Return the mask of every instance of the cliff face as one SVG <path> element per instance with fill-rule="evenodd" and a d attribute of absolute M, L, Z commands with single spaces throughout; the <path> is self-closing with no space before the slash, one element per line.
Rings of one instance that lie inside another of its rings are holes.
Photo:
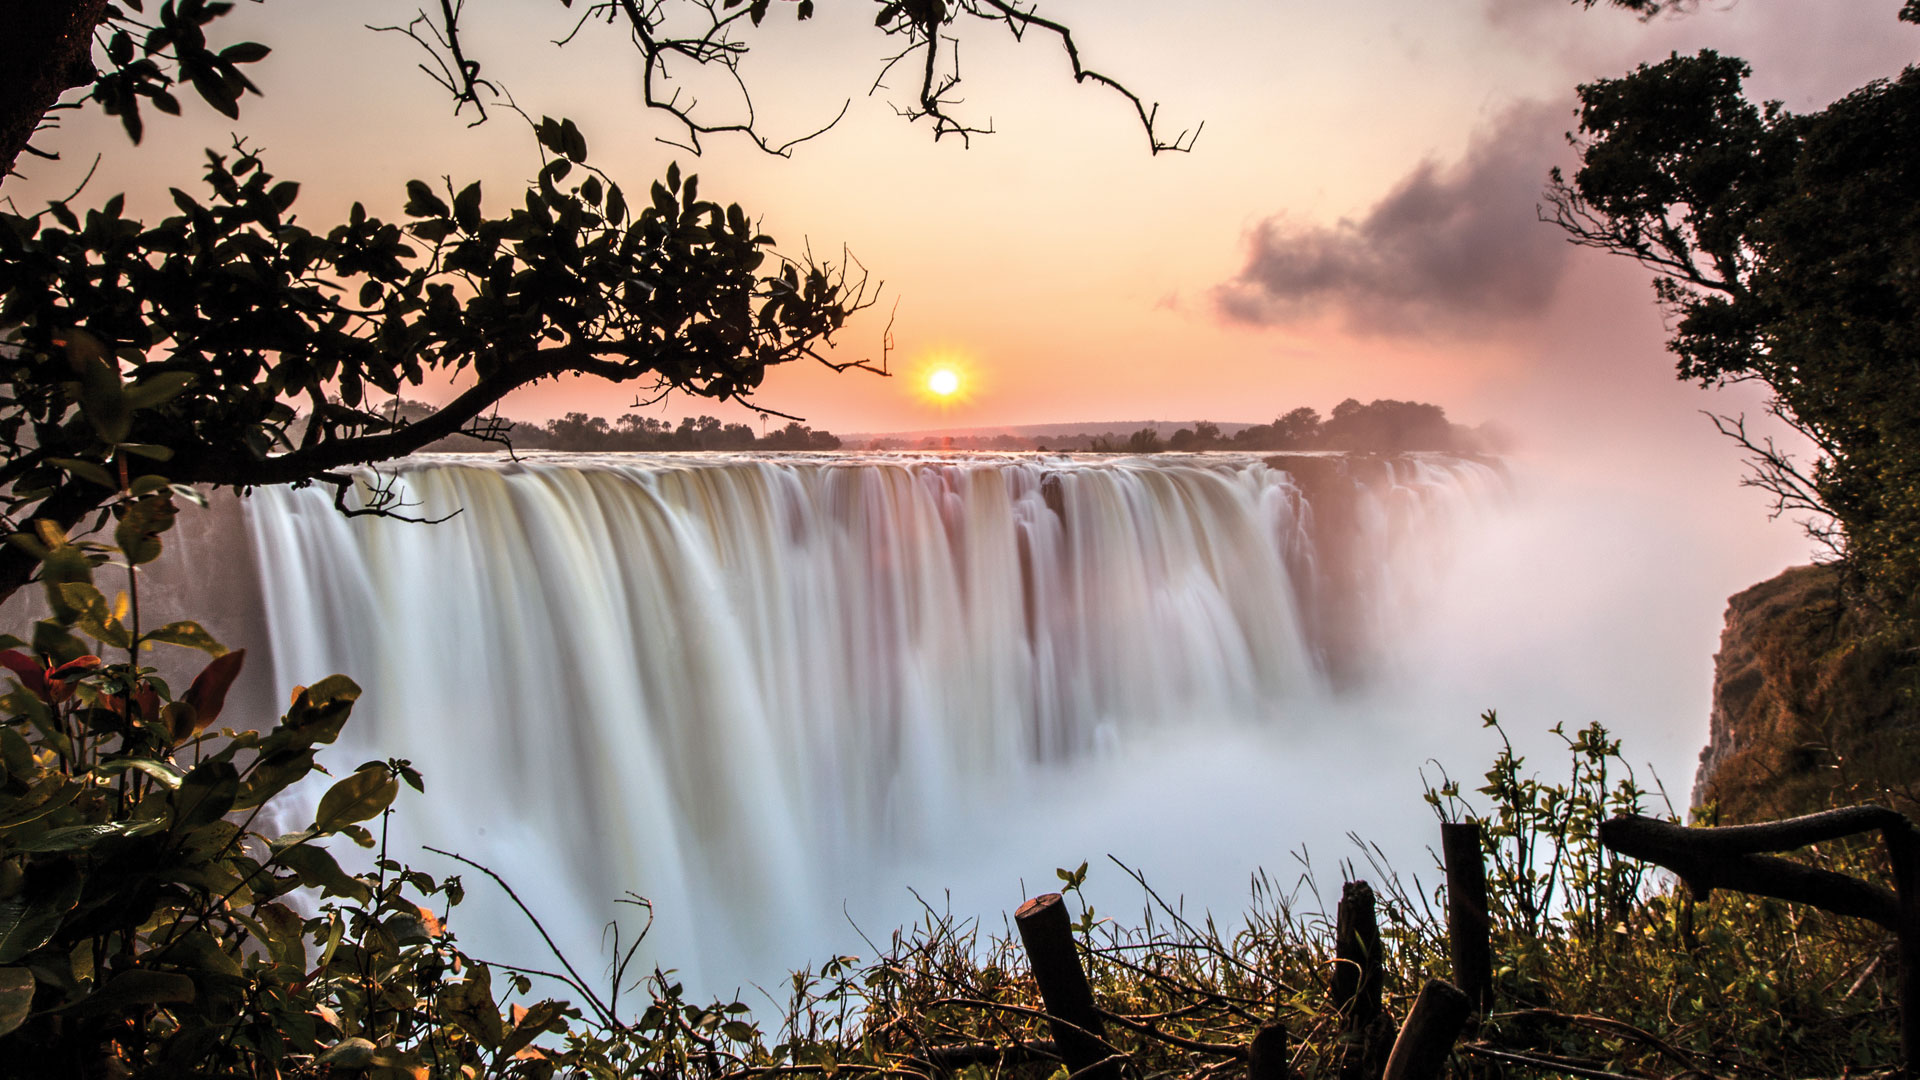
<path fill-rule="evenodd" d="M 1920 795 L 1920 732 L 1912 705 L 1916 668 L 1913 651 L 1846 602 L 1833 567 L 1796 567 L 1730 598 L 1716 666 L 1709 740 L 1702 752 L 1693 797 L 1696 807 L 1717 803 L 1722 823 L 1761 820 L 1856 802 L 1891 801 L 1909 810 Z"/>

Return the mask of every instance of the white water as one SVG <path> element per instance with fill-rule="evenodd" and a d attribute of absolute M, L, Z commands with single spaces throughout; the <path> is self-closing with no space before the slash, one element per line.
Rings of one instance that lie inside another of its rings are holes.
<path fill-rule="evenodd" d="M 1089 761 L 1118 762 L 1150 792 L 1152 765 L 1192 751 L 1187 737 L 1228 749 L 1241 740 L 1311 743 L 1338 681 L 1361 682 L 1394 661 L 1394 628 L 1414 615 L 1423 587 L 1442 577 L 1450 544 L 1506 490 L 1495 469 L 1459 459 L 1398 458 L 1370 478 L 1316 486 L 1317 508 L 1288 473 L 1236 456 L 1083 460 L 1026 456 L 535 456 L 515 464 L 460 456 L 408 461 L 396 480 L 413 514 L 458 517 L 433 527 L 338 515 L 325 493 L 275 488 L 254 493 L 247 514 L 260 562 L 280 687 L 345 671 L 365 688 L 338 764 L 406 756 L 426 771 L 431 796 L 403 806 L 404 841 L 456 849 L 507 874 L 575 951 L 594 952 L 612 900 L 632 890 L 655 903 L 654 959 L 712 986 L 761 981 L 846 945 L 842 906 L 884 919 L 943 866 L 1045 880 L 1053 865 L 1024 865 L 982 828 L 993 805 L 1085 804 Z M 485 905 L 455 921 L 467 940 L 533 960 L 511 915 Z"/>

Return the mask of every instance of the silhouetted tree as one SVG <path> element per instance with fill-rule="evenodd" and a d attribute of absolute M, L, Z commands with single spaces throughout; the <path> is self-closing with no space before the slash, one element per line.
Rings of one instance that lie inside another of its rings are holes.
<path fill-rule="evenodd" d="M 1679 377 L 1710 385 L 1755 381 L 1772 391 L 1769 410 L 1811 440 L 1817 457 L 1804 465 L 1767 439 L 1749 434 L 1743 417 L 1716 417 L 1716 423 L 1752 455 L 1753 483 L 1773 495 L 1776 512 L 1805 513 L 1810 534 L 1844 555 L 1857 585 L 1894 610 L 1920 613 L 1920 236 L 1920 69 L 1869 84 L 1819 112 L 1801 115 L 1744 97 L 1745 62 L 1705 50 L 1580 87 L 1580 166 L 1570 179 L 1555 171 L 1548 194 L 1552 217 L 1576 243 L 1631 257 L 1656 272 L 1655 293 L 1670 317 Z M 1920 0 L 1899 16 L 1920 23 Z"/>
<path fill-rule="evenodd" d="M 172 193 L 178 213 L 157 222 L 129 219 L 118 195 L 87 209 L 60 201 L 35 214 L 0 213 L 0 475 L 6 532 L 23 532 L 31 518 L 71 531 L 131 486 L 159 480 L 232 487 L 329 482 L 343 510 L 395 513 L 390 489 L 358 490 L 348 467 L 395 458 L 457 433 L 502 441 L 506 426 L 487 416 L 504 394 L 540 380 L 573 373 L 722 400 L 749 397 L 774 365 L 811 357 L 839 370 L 862 362 L 833 360 L 824 352 L 847 318 L 874 299 L 865 274 L 839 262 L 782 259 L 742 207 L 706 200 L 676 166 L 647 190 L 631 189 L 590 162 L 586 136 L 570 121 L 544 118 L 533 126 L 542 164 L 527 190 L 488 200 L 477 183 L 407 183 L 403 221 L 384 221 L 358 205 L 338 224 L 292 220 L 299 184 L 274 178 L 246 140 L 208 158 L 203 194 Z M 242 69 L 269 56 L 267 44 L 212 42 L 229 2 L 170 0 L 151 13 L 135 0 L 0 0 L 0 172 L 5 175 L 57 107 L 90 104 L 118 117 L 137 143 L 152 111 L 179 113 L 181 88 L 231 119 L 255 88 Z M 693 113 L 690 96 L 660 89 L 690 67 L 737 75 L 746 35 L 776 7 L 767 0 L 673 0 L 573 7 L 573 18 L 628 35 L 638 60 L 642 103 L 669 114 L 695 152 L 703 136 L 732 131 L 777 154 L 792 149 L 747 125 L 711 121 Z M 1061 44 L 1075 79 L 1111 87 L 1133 104 L 1156 152 L 1192 144 L 1155 135 L 1154 111 L 1109 77 L 1083 67 L 1068 26 L 999 0 L 879 3 L 874 25 L 922 77 L 910 114 L 964 140 L 978 130 L 955 116 L 956 35 L 969 26 L 1038 33 Z M 478 118 L 503 100 L 466 44 L 460 4 L 443 4 L 394 29 L 427 50 L 426 71 Z M 472 383 L 430 414 L 397 420 L 385 403 L 427 380 L 460 372 Z M 27 580 L 36 562 L 27 547 L 0 548 L 0 598 Z M 808 19 L 813 0 L 777 8 Z"/>

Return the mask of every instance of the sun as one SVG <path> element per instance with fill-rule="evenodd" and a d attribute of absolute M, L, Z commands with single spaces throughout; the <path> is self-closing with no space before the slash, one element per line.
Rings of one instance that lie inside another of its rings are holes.
<path fill-rule="evenodd" d="M 944 398 L 955 394 L 960 388 L 960 378 L 957 372 L 950 368 L 943 367 L 935 370 L 928 375 L 927 384 L 928 390 L 935 395 Z"/>

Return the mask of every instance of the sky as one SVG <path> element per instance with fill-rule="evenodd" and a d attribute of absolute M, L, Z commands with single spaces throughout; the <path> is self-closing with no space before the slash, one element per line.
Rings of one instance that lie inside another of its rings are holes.
<path fill-rule="evenodd" d="M 1899 0 L 1724 2 L 1653 20 L 1547 0 L 1319 3 L 1055 1 L 1043 11 L 1075 27 L 1084 59 L 1158 105 L 1171 133 L 1204 125 L 1191 153 L 1152 154 L 1127 102 L 1110 91 L 1072 82 L 1064 54 L 1044 36 L 1016 44 L 996 26 L 962 27 L 962 116 L 995 129 L 965 145 L 896 116 L 907 83 L 867 93 L 891 42 L 871 30 L 869 4 L 829 3 L 806 25 L 775 8 L 747 68 L 762 128 L 777 139 L 806 133 L 850 103 L 843 121 L 784 160 L 722 135 L 699 158 L 659 140 L 676 135 L 668 117 L 639 107 L 636 57 L 621 34 L 596 24 L 561 49 L 571 16 L 559 4 L 471 5 L 467 51 L 531 113 L 575 117 L 607 170 L 639 191 L 671 161 L 702 175 L 705 195 L 744 204 L 787 253 L 852 254 L 885 286 L 880 303 L 845 328 L 833 357 L 877 360 L 892 316 L 891 379 L 797 363 L 774 370 L 758 398 L 767 406 L 843 432 L 1126 419 L 1265 421 L 1301 403 L 1325 410 L 1348 396 L 1430 399 L 1466 423 L 1595 409 L 1656 414 L 1718 406 L 1672 379 L 1645 272 L 1569 245 L 1534 215 L 1548 167 L 1567 163 L 1575 84 L 1708 44 L 1753 62 L 1752 93 L 1809 110 L 1912 59 L 1920 30 L 1893 20 Z M 528 131 L 508 113 L 470 129 L 420 71 L 411 42 L 367 29 L 408 10 L 392 3 L 339 0 L 324 5 L 242 4 L 216 37 L 262 39 L 276 54 L 250 69 L 266 96 L 248 99 L 239 125 L 192 104 L 183 120 L 153 117 L 146 147 L 130 148 L 106 118 L 83 113 L 45 143 L 65 156 L 6 188 L 23 207 L 69 189 L 98 150 L 105 155 L 90 192 L 130 191 L 134 209 L 164 214 L 164 185 L 194 181 L 201 150 L 246 133 L 278 175 L 303 182 L 299 211 L 311 222 L 335 221 L 354 200 L 396 218 L 406 178 L 480 179 L 494 200 L 509 199 L 537 165 Z M 614 417 L 633 408 L 632 390 L 576 379 L 520 391 L 505 411 L 537 422 L 573 409 Z M 940 402 L 921 392 L 928 368 L 943 363 L 963 373 L 962 393 Z M 676 397 L 652 407 L 653 414 L 742 413 Z M 707 86 L 708 116 L 727 116 L 726 96 Z"/>

